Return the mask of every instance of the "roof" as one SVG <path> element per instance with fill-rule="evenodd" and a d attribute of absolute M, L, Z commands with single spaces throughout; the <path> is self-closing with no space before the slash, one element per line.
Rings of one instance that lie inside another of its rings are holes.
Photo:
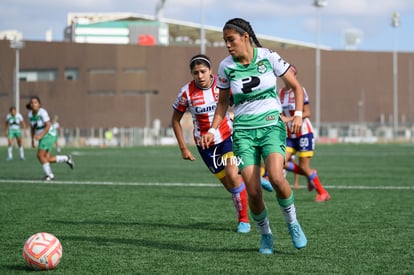
<path fill-rule="evenodd" d="M 222 28 L 208 25 L 203 25 L 199 23 L 163 18 L 156 19 L 156 16 L 146 15 L 134 13 L 69 13 L 67 17 L 67 24 L 70 25 L 77 22 L 90 23 L 95 23 L 107 21 L 129 20 L 130 21 L 159 21 L 168 24 L 169 32 L 170 37 L 174 38 L 173 41 L 180 41 L 180 38 L 189 39 L 194 43 L 200 43 L 201 30 L 203 27 L 207 43 L 212 46 L 224 46 L 222 35 Z M 317 44 L 266 35 L 256 34 L 261 43 L 264 47 L 272 49 L 283 48 L 317 48 Z M 323 45 L 319 45 L 320 48 L 324 50 L 330 50 L 330 48 Z"/>

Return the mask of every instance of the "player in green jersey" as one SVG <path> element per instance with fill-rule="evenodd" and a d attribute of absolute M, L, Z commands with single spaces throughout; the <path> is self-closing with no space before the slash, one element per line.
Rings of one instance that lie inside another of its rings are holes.
<path fill-rule="evenodd" d="M 289 184 L 283 175 L 286 145 L 286 127 L 280 116 L 282 110 L 281 105 L 277 92 L 276 80 L 278 76 L 291 85 L 295 93 L 297 106 L 291 126 L 291 132 L 298 132 L 302 127 L 303 95 L 302 86 L 290 70 L 290 64 L 281 58 L 277 53 L 262 47 L 255 34 L 249 22 L 240 18 L 235 18 L 226 22 L 223 31 L 223 37 L 229 54 L 219 65 L 217 86 L 220 90 L 218 103 L 210 130 L 202 138 L 202 146 L 208 147 L 229 106 L 230 100 L 230 92 L 234 104 L 233 145 L 234 152 L 239 161 L 239 169 L 247 187 L 251 215 L 261 234 L 261 242 L 259 252 L 263 254 L 273 254 L 273 237 L 260 183 L 260 164 L 263 159 L 271 183 L 276 192 L 276 200 L 286 221 L 293 244 L 298 249 L 304 248 L 307 244 L 307 239 L 297 219 L 293 193 Z"/>
<path fill-rule="evenodd" d="M 54 180 L 54 175 L 51 169 L 50 163 L 66 163 L 72 170 L 74 166 L 74 163 L 71 155 L 60 155 L 52 156 L 51 152 L 57 138 L 57 134 L 56 130 L 52 126 L 50 118 L 47 111 L 41 107 L 41 103 L 39 97 L 35 96 L 32 96 L 29 103 L 28 102 L 27 107 L 30 110 L 28 114 L 29 122 L 31 126 L 31 130 L 32 146 L 34 149 L 36 146 L 36 141 L 38 142 L 38 146 L 37 157 L 42 166 L 45 176 L 44 180 L 49 181 Z"/>
<path fill-rule="evenodd" d="M 21 114 L 17 113 L 16 106 L 10 107 L 10 113 L 6 117 L 5 127 L 6 135 L 8 139 L 8 155 L 7 160 L 12 160 L 13 158 L 12 149 L 13 151 L 13 139 L 16 139 L 19 149 L 20 159 L 25 161 L 24 152 L 24 148 L 22 142 L 22 137 L 26 128 L 25 122 Z"/>

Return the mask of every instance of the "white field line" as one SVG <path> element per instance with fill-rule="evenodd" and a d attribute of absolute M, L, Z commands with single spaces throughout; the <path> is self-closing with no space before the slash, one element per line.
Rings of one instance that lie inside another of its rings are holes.
<path fill-rule="evenodd" d="M 218 183 L 160 183 L 154 182 L 150 183 L 134 182 L 129 182 L 93 181 L 50 181 L 50 182 L 39 180 L 14 180 L 0 179 L 0 183 L 21 183 L 42 184 L 81 185 L 107 185 L 130 186 L 154 186 L 177 187 L 222 187 L 222 185 Z M 323 186 L 327 189 L 339 189 L 362 190 L 414 190 L 414 186 Z M 305 186 L 301 186 L 300 189 L 305 188 Z"/>

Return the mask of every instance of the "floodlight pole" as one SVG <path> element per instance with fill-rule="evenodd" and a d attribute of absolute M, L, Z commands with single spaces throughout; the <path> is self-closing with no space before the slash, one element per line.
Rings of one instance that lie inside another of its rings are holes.
<path fill-rule="evenodd" d="M 202 0 L 200 0 L 200 8 L 201 18 L 200 35 L 200 48 L 201 54 L 205 54 L 206 52 L 206 47 L 205 32 L 205 28 L 204 23 L 205 25 L 204 7 L 204 1 Z"/>
<path fill-rule="evenodd" d="M 145 126 L 146 128 L 150 128 L 151 124 L 151 95 L 157 95 L 159 91 L 155 90 L 147 90 L 149 91 L 144 91 L 143 93 L 145 96 Z"/>
<path fill-rule="evenodd" d="M 19 79 L 20 63 L 20 55 L 19 51 L 24 47 L 24 42 L 16 38 L 10 41 L 10 47 L 15 49 L 15 65 L 14 86 L 14 105 L 16 109 L 16 112 L 19 113 L 20 99 L 20 88 L 19 84 L 20 77 Z"/>
<path fill-rule="evenodd" d="M 320 45 L 320 8 L 325 7 L 327 4 L 325 0 L 314 0 L 313 4 L 317 9 L 318 14 L 317 23 L 317 36 L 315 64 L 316 68 L 315 77 L 316 77 L 315 82 L 315 123 L 316 137 L 320 137 L 320 115 L 321 111 L 320 102 L 320 90 L 321 90 L 320 86 L 321 76 Z"/>
<path fill-rule="evenodd" d="M 393 28 L 393 135 L 395 139 L 397 137 L 398 127 L 398 71 L 397 40 L 396 31 L 399 26 L 400 22 L 400 16 L 398 12 L 394 12 L 392 15 L 391 20 L 391 24 Z"/>

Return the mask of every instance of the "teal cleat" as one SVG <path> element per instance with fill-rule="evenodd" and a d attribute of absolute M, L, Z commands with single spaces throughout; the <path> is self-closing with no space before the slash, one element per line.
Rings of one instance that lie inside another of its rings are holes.
<path fill-rule="evenodd" d="M 269 192 L 272 192 L 273 190 L 273 188 L 270 182 L 262 177 L 260 179 L 261 185 L 263 189 Z"/>
<path fill-rule="evenodd" d="M 272 254 L 274 253 L 273 246 L 273 235 L 271 234 L 262 234 L 261 237 L 261 243 L 259 251 L 262 254 Z"/>
<path fill-rule="evenodd" d="M 240 222 L 238 225 L 237 232 L 240 233 L 249 233 L 251 229 L 251 227 L 249 223 L 244 222 Z"/>
<path fill-rule="evenodd" d="M 289 234 L 291 235 L 292 241 L 296 249 L 301 249 L 307 246 L 307 239 L 298 221 L 297 220 L 293 223 L 288 225 Z"/>

